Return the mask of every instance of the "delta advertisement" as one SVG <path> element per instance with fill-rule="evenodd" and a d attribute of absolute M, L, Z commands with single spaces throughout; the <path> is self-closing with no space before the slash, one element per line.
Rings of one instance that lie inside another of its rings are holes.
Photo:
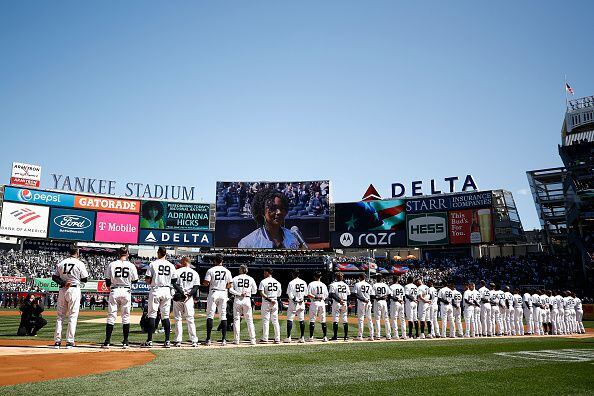
<path fill-rule="evenodd" d="M 404 200 L 380 200 L 371 201 L 335 204 L 335 228 L 331 235 L 331 247 L 336 248 L 364 248 L 387 247 L 401 247 L 406 245 L 406 216 Z"/>
<path fill-rule="evenodd" d="M 5 235 L 27 237 L 45 238 L 47 235 L 47 229 L 49 214 L 49 207 L 29 205 L 8 202 L 4 202 L 2 208 L 2 215 L 0 225 L 0 234 Z"/>
<path fill-rule="evenodd" d="M 160 201 L 142 201 L 140 227 L 142 229 L 178 230 L 182 231 L 186 230 L 190 231 L 199 230 L 209 231 L 210 204 L 200 203 L 188 203 Z"/>
<path fill-rule="evenodd" d="M 409 246 L 436 245 L 443 245 L 448 244 L 448 216 L 447 212 L 434 212 L 436 213 L 424 214 L 411 214 L 407 215 L 407 238 Z"/>
<path fill-rule="evenodd" d="M 476 192 L 463 194 L 447 195 L 439 195 L 434 197 L 420 198 L 407 198 L 406 203 L 406 212 L 409 214 L 421 213 L 440 212 L 454 210 L 459 210 L 472 208 L 491 207 L 493 202 L 492 191 L 486 191 L 484 192 Z"/>
<path fill-rule="evenodd" d="M 95 212 L 62 208 L 51 208 L 48 232 L 49 238 L 58 239 L 63 239 L 81 241 L 93 241 L 95 225 Z"/>
<path fill-rule="evenodd" d="M 101 212 L 97 212 L 96 218 L 95 237 L 95 241 L 99 242 L 114 243 L 136 244 L 138 239 L 138 231 L 139 217 L 138 215 L 130 214 Z"/>
<path fill-rule="evenodd" d="M 486 208 L 480 209 L 472 209 L 456 211 L 451 211 L 448 213 L 449 217 L 449 238 L 451 244 L 472 244 L 489 243 L 493 242 L 493 225 L 491 209 Z"/>
<path fill-rule="evenodd" d="M 213 239 L 214 236 L 212 232 L 184 231 L 144 230 L 140 229 L 138 244 L 155 244 L 173 246 L 185 246 L 208 247 L 215 245 Z"/>

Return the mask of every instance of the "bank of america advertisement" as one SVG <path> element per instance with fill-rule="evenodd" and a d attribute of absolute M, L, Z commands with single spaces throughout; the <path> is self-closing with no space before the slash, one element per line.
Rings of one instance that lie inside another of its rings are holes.
<path fill-rule="evenodd" d="M 34 205 L 30 205 L 8 202 L 4 202 L 2 208 L 2 213 L 0 225 L 0 235 L 4 235 L 43 238 L 47 237 L 47 231 L 49 212 L 49 207 Z"/>
<path fill-rule="evenodd" d="M 335 229 L 331 236 L 331 243 L 333 248 L 362 248 L 385 247 L 401 247 L 406 245 L 406 223 L 405 200 L 384 200 L 335 204 Z"/>
<path fill-rule="evenodd" d="M 448 244 L 448 216 L 447 212 L 434 212 L 436 213 L 420 214 L 411 214 L 407 215 L 407 238 L 409 246 L 438 245 L 443 245 Z"/>

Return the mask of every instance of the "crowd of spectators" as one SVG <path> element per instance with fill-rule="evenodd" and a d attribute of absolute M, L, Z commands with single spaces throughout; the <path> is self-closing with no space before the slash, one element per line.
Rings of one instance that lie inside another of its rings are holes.
<path fill-rule="evenodd" d="M 249 217 L 251 214 L 251 204 L 255 195 L 260 189 L 267 188 L 273 188 L 281 192 L 287 197 L 289 204 L 288 213 L 288 217 L 294 216 L 309 215 L 321 216 L 329 214 L 329 186 L 328 182 L 320 181 L 312 181 L 310 182 L 280 183 L 264 183 L 257 182 L 251 183 L 237 182 L 220 184 L 217 193 L 217 214 L 223 216 L 236 214 L 242 216 Z"/>

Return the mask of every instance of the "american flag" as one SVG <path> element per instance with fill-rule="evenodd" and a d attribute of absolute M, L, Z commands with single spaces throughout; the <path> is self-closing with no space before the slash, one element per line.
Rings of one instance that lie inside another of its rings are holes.
<path fill-rule="evenodd" d="M 568 93 L 572 95 L 574 95 L 574 91 L 568 83 L 566 82 L 565 84 L 565 88 L 567 92 Z"/>

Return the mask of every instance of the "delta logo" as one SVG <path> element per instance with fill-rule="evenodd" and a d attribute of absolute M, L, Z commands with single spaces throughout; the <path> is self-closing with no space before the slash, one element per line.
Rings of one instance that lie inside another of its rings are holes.
<path fill-rule="evenodd" d="M 27 224 L 41 217 L 41 216 L 34 211 L 30 209 L 26 208 L 21 208 L 9 213 L 19 220 L 22 224 Z"/>

